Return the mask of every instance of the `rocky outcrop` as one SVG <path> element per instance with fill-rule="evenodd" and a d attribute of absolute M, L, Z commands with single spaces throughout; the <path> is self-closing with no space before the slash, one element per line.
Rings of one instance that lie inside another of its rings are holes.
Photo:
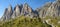
<path fill-rule="evenodd" d="M 41 8 L 37 8 L 36 10 L 38 13 L 40 18 L 41 17 L 45 17 L 46 13 L 48 9 L 52 3 L 53 2 L 49 2 L 47 3 L 43 6 Z"/>
<path fill-rule="evenodd" d="M 60 16 L 60 1 L 58 0 L 57 0 L 53 2 L 49 2 L 45 4 L 45 5 L 40 8 L 37 8 L 36 12 L 37 11 L 39 15 L 39 17 L 43 17 L 43 18 L 47 16 L 50 16 L 55 17 Z"/>
<path fill-rule="evenodd" d="M 23 5 L 22 11 L 22 15 L 27 16 L 33 16 L 33 11 L 31 7 L 26 3 Z"/>
<path fill-rule="evenodd" d="M 17 6 L 15 7 L 12 15 L 12 18 L 16 18 L 14 17 L 20 16 L 21 12 L 20 13 L 21 9 L 19 5 L 15 5 Z"/>
<path fill-rule="evenodd" d="M 10 19 L 13 12 L 11 4 L 8 8 L 7 14 L 7 18 L 9 18 Z"/>
<path fill-rule="evenodd" d="M 13 12 L 11 4 L 9 7 L 5 9 L 4 15 L 2 17 L 3 21 L 4 20 L 10 19 Z"/>
<path fill-rule="evenodd" d="M 4 12 L 4 14 L 1 19 L 2 20 L 6 20 L 7 15 L 6 14 L 8 9 L 6 8 Z"/>
<path fill-rule="evenodd" d="M 25 14 L 24 15 L 31 13 L 32 12 L 32 7 L 31 9 L 27 3 L 26 2 L 23 6 L 21 14 Z M 31 11 L 31 12 L 30 12 L 30 11 Z"/>
<path fill-rule="evenodd" d="M 6 9 L 4 15 L 2 17 L 3 20 L 6 19 L 4 20 L 13 18 L 18 17 L 24 15 L 24 16 L 34 18 L 32 17 L 37 17 L 37 15 L 33 9 L 32 11 L 32 9 L 26 2 L 23 6 L 22 4 L 20 5 L 17 4 L 14 8 L 14 10 L 12 10 L 12 6 L 11 5 L 7 8 Z"/>
<path fill-rule="evenodd" d="M 60 16 L 60 1 L 55 1 L 55 3 L 54 1 L 48 9 L 46 13 L 46 15 L 53 16 L 53 17 Z"/>
<path fill-rule="evenodd" d="M 43 6 L 41 8 L 37 8 L 35 11 L 26 3 L 22 5 L 23 4 L 19 5 L 17 4 L 14 8 L 14 10 L 12 10 L 12 6 L 11 5 L 7 8 L 5 9 L 4 14 L 1 19 L 1 21 L 4 20 L 2 21 L 8 20 L 12 18 L 18 17 L 24 15 L 25 17 L 29 17 L 33 18 L 34 17 L 38 17 L 42 18 L 43 20 L 43 23 L 46 23 L 52 26 L 53 27 L 57 27 L 55 26 L 54 25 L 49 23 L 49 21 L 52 19 L 44 20 L 43 18 L 47 16 L 57 17 L 60 16 L 60 0 L 57 0 L 53 2 L 49 2 L 47 3 Z M 58 22 L 59 24 L 60 22 L 60 21 Z"/>
<path fill-rule="evenodd" d="M 50 2 L 46 3 L 45 5 L 40 8 L 37 8 L 35 11 L 26 3 L 22 5 L 23 4 L 19 5 L 16 5 L 13 11 L 11 6 L 10 6 L 7 8 L 2 18 L 7 18 L 5 19 L 9 18 L 7 19 L 13 18 L 24 15 L 25 16 L 27 17 L 28 16 L 32 18 L 35 17 L 42 17 L 43 18 L 47 16 L 51 16 L 55 17 L 60 16 L 60 1 L 59 0 L 52 2 Z"/>

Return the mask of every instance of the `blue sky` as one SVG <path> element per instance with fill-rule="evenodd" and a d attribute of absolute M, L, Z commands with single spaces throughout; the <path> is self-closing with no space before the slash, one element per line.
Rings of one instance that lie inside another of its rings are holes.
<path fill-rule="evenodd" d="M 4 13 L 5 8 L 8 8 L 9 4 L 11 4 L 13 8 L 14 7 L 15 7 L 16 4 L 22 4 L 27 3 L 31 8 L 32 6 L 33 11 L 34 10 L 38 7 L 40 7 L 46 3 L 47 2 L 52 2 L 56 0 L 0 0 L 0 18 Z"/>

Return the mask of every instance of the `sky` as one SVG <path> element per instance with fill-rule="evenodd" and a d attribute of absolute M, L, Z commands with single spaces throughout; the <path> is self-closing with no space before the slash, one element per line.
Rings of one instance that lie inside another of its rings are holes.
<path fill-rule="evenodd" d="M 4 13 L 5 8 L 8 8 L 9 5 L 12 5 L 13 9 L 18 3 L 19 5 L 22 4 L 27 3 L 31 8 L 32 6 L 33 11 L 34 10 L 39 7 L 43 6 L 46 2 L 52 2 L 56 0 L 0 0 L 0 18 Z"/>

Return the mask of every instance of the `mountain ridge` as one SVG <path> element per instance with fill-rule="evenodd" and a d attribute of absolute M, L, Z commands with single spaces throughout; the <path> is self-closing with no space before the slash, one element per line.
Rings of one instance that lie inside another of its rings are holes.
<path fill-rule="evenodd" d="M 37 26 L 37 23 L 39 26 L 38 27 L 60 27 L 60 1 L 59 0 L 57 0 L 53 2 L 48 2 L 48 3 L 46 3 L 45 5 L 40 8 L 38 8 L 36 10 L 34 10 L 27 3 L 23 4 L 20 5 L 18 4 L 14 7 L 14 10 L 12 10 L 12 6 L 10 5 L 8 8 L 5 8 L 5 11 L 1 19 L 0 19 L 3 22 L 3 24 L 1 24 L 0 26 L 4 27 L 3 26 L 8 26 L 9 25 L 9 27 L 10 27 L 10 25 L 14 26 L 14 25 L 12 25 L 12 24 L 16 24 L 15 26 L 17 26 L 17 24 L 23 24 L 23 26 L 27 26 L 30 27 L 31 26 L 31 27 L 35 27 L 35 24 Z M 22 26 L 22 25 L 18 25 L 19 27 Z M 32 25 L 29 25 L 29 23 Z M 32 21 L 31 23 L 30 21 Z M 5 22 L 7 22 L 5 23 Z M 10 22 L 12 22 L 10 23 Z M 23 22 L 21 23 L 21 22 Z M 29 22 L 27 23 L 27 22 Z M 11 23 L 13 23 L 11 24 Z M 3 24 L 5 24 L 3 25 Z M 7 24 L 9 24 L 7 25 Z M 26 24 L 28 24 L 26 25 Z M 17 23 L 16 22 L 17 22 Z M 42 24 L 41 24 L 42 23 Z M 6 24 L 6 25 L 5 25 Z M 41 25 L 40 24 L 41 24 Z M 29 25 L 29 26 L 28 25 Z"/>
<path fill-rule="evenodd" d="M 43 7 L 40 8 L 38 8 L 36 10 L 34 10 L 27 3 L 19 5 L 18 4 L 14 7 L 14 10 L 12 11 L 12 6 L 11 5 L 7 8 L 7 14 L 6 11 L 4 12 L 4 15 L 2 16 L 2 19 L 10 19 L 10 18 L 15 18 L 15 17 L 22 16 L 23 15 L 27 17 L 28 16 L 30 17 L 33 18 L 33 17 L 40 17 L 40 18 L 43 18 L 47 16 L 57 17 L 57 16 L 60 16 L 60 10 L 59 9 L 60 9 L 60 5 L 59 5 L 60 4 L 60 1 L 59 0 L 57 0 L 53 2 L 48 2 L 48 3 L 46 3 Z M 5 10 L 6 10 L 6 9 Z"/>
<path fill-rule="evenodd" d="M 8 8 L 6 8 L 4 13 L 2 17 L 3 21 L 5 18 L 5 20 L 9 20 L 9 19 L 13 18 L 24 15 L 24 16 L 28 17 L 26 16 L 30 16 L 32 19 L 34 16 L 38 16 L 34 13 L 34 10 L 26 3 L 24 4 L 19 5 L 17 4 L 14 8 L 14 10 L 12 10 L 12 6 L 10 4 Z"/>

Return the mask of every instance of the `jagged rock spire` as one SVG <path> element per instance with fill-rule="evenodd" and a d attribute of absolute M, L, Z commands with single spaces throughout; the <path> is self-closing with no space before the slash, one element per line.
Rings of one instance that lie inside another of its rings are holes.
<path fill-rule="evenodd" d="M 13 12 L 12 7 L 10 4 L 8 8 L 7 15 L 8 17 L 6 18 L 10 18 Z"/>
<path fill-rule="evenodd" d="M 32 12 L 32 8 L 26 3 L 23 5 L 23 9 L 27 12 Z"/>
<path fill-rule="evenodd" d="M 19 7 L 18 3 L 14 9 L 14 11 L 12 17 L 13 18 L 19 16 L 20 16 L 21 11 L 20 13 L 21 10 L 20 5 Z"/>
<path fill-rule="evenodd" d="M 23 8 L 26 12 L 28 9 L 28 4 L 26 2 L 23 6 Z"/>
<path fill-rule="evenodd" d="M 21 10 L 19 5 L 16 5 L 16 11 L 15 9 L 16 13 L 16 16 L 19 16 L 20 14 L 20 10 Z"/>
<path fill-rule="evenodd" d="M 3 20 L 7 20 L 10 19 L 13 12 L 12 7 L 10 4 L 9 7 L 5 9 L 4 15 L 2 17 Z"/>
<path fill-rule="evenodd" d="M 6 14 L 8 10 L 6 7 L 3 15 L 2 17 L 1 20 L 2 21 L 7 19 L 7 14 Z"/>
<path fill-rule="evenodd" d="M 8 10 L 9 9 L 5 8 L 4 15 L 6 15 L 6 14 Z"/>
<path fill-rule="evenodd" d="M 10 5 L 9 4 L 8 11 L 10 12 L 12 10 L 12 6 Z"/>
<path fill-rule="evenodd" d="M 10 4 L 9 7 L 8 6 L 7 11 L 4 13 L 3 18 L 8 19 L 17 17 L 22 15 L 31 17 L 31 18 L 35 16 L 35 14 L 31 7 L 26 3 L 23 5 L 19 5 L 17 4 L 14 8 L 14 10 L 12 10 L 12 6 Z"/>

